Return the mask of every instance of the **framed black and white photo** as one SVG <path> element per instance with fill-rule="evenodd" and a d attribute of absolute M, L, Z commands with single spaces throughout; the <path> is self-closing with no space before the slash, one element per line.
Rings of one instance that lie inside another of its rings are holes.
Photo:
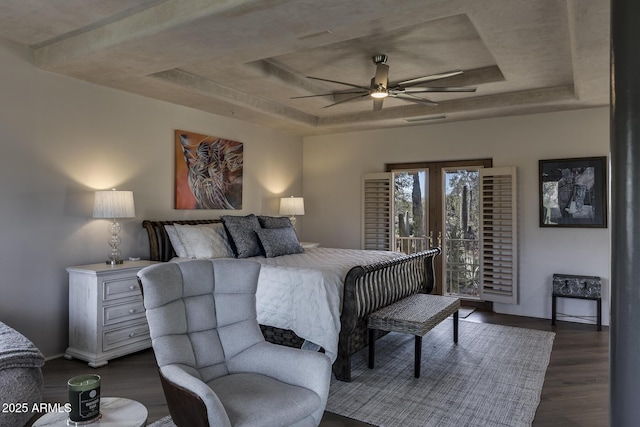
<path fill-rule="evenodd" d="M 539 160 L 540 200 L 540 227 L 574 227 L 607 228 L 607 202 L 606 188 L 607 176 L 606 167 L 607 157 L 589 157 L 583 158 Z"/>

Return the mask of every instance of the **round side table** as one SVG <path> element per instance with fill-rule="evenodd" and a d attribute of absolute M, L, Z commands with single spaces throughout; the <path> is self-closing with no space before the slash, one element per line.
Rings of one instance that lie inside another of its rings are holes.
<path fill-rule="evenodd" d="M 100 399 L 100 409 L 101 417 L 90 423 L 84 424 L 82 426 L 97 427 L 142 427 L 146 425 L 148 414 L 146 407 L 140 403 L 131 399 L 115 397 L 104 397 Z M 49 412 L 36 420 L 32 427 L 55 427 L 72 426 L 76 424 L 67 422 L 68 418 L 68 413 L 64 412 Z"/>

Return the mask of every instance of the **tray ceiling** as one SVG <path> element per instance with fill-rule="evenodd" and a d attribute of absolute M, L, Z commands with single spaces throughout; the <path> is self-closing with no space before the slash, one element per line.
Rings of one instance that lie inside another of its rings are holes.
<path fill-rule="evenodd" d="M 389 127 L 601 106 L 609 104 L 609 2 L 568 0 L 408 0 L 404 1 L 336 0 L 278 0 L 268 1 L 226 0 L 3 0 L 0 4 L 0 37 L 30 47 L 36 65 L 42 69 L 109 87 L 303 135 Z M 439 86 L 476 86 L 476 93 L 422 93 L 439 105 L 431 106 L 387 98 L 381 111 L 373 111 L 370 96 L 324 108 L 340 99 L 331 95 L 299 99 L 293 97 L 329 93 L 349 87 L 307 78 L 311 76 L 368 86 L 376 68 L 370 57 L 377 54 L 388 55 L 389 80 L 398 81 L 454 70 L 463 70 L 465 74 L 432 83 Z"/>

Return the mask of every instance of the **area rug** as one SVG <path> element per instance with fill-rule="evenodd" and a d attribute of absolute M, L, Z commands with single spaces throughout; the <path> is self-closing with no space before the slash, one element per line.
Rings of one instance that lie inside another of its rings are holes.
<path fill-rule="evenodd" d="M 391 333 L 380 339 L 376 346 L 376 367 L 371 371 L 367 366 L 367 348 L 359 352 L 352 358 L 352 383 L 332 380 L 327 410 L 340 415 L 379 426 L 422 426 L 504 426 L 515 427 L 531 425 L 538 405 L 555 334 L 550 332 L 465 321 L 459 322 L 459 342 L 456 346 L 452 340 L 452 322 L 447 319 L 423 337 L 422 364 L 421 378 L 415 379 L 413 374 L 414 336 Z"/>
<path fill-rule="evenodd" d="M 459 311 L 458 309 L 459 315 L 459 319 L 463 319 L 466 318 L 474 312 L 475 312 L 476 308 L 472 307 L 460 307 Z"/>
<path fill-rule="evenodd" d="M 352 383 L 332 380 L 327 411 L 368 423 L 384 427 L 401 426 L 406 427 L 491 426 L 514 427 L 531 425 L 538 405 L 555 333 L 465 321 L 459 321 L 459 342 L 455 346 L 452 341 L 452 322 L 448 319 L 424 336 L 421 376 L 418 380 L 413 375 L 414 337 L 409 335 L 391 333 L 377 341 L 375 370 L 367 369 L 367 348 L 354 355 L 352 362 Z M 150 427 L 176 427 L 169 416 L 153 423 Z"/>
<path fill-rule="evenodd" d="M 165 416 L 159 420 L 149 425 L 148 427 L 177 427 L 170 416 Z"/>

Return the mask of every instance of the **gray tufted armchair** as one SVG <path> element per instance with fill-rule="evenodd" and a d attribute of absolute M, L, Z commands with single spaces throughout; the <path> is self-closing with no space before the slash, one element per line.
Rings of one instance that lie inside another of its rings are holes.
<path fill-rule="evenodd" d="M 147 319 L 150 327 L 153 348 L 159 368 L 161 380 L 171 415 L 177 426 L 318 426 L 326 405 L 330 380 L 331 364 L 327 355 L 271 344 L 264 340 L 256 319 L 255 295 L 260 265 L 250 261 L 227 259 L 191 260 L 153 265 L 141 270 L 138 275 L 143 291 Z"/>

